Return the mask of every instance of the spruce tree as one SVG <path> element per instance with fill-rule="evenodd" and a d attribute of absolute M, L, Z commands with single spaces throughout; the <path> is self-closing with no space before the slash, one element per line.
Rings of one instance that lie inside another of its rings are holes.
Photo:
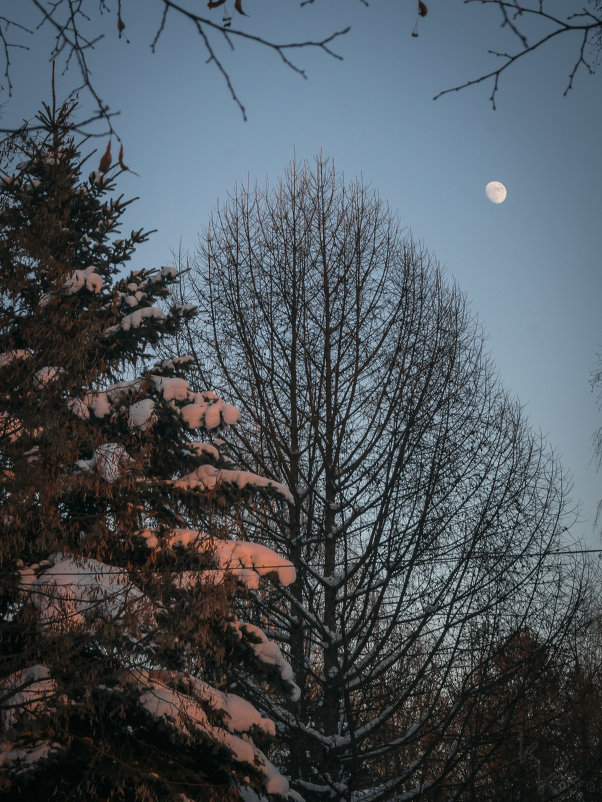
<path fill-rule="evenodd" d="M 150 235 L 142 230 L 120 235 L 120 221 L 130 201 L 114 196 L 119 166 L 110 167 L 107 156 L 85 181 L 80 175 L 84 164 L 70 126 L 74 103 L 53 104 L 38 114 L 39 133 L 26 126 L 4 146 L 0 193 L 0 635 L 0 793 L 3 799 L 196 800 L 256 798 L 255 793 L 286 797 L 289 785 L 264 755 L 275 725 L 233 691 L 236 677 L 254 672 L 256 689 L 274 683 L 282 694 L 298 695 L 289 666 L 261 629 L 238 619 L 235 608 L 245 587 L 255 588 L 266 573 L 286 585 L 295 579 L 292 565 L 267 548 L 229 539 L 222 512 L 255 492 L 283 503 L 291 496 L 284 486 L 226 464 L 220 453 L 220 433 L 239 418 L 238 411 L 209 391 L 194 392 L 185 377 L 186 358 L 154 364 L 153 347 L 194 313 L 193 307 L 169 304 L 169 287 L 177 278 L 174 268 L 124 270 L 137 245 Z M 200 429 L 207 443 L 194 439 Z"/>

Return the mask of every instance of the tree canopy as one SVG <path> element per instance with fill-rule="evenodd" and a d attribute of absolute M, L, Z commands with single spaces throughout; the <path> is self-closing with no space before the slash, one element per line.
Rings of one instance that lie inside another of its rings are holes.
<path fill-rule="evenodd" d="M 232 537 L 215 523 L 224 508 L 253 493 L 265 493 L 279 506 L 291 498 L 287 488 L 253 473 L 240 471 L 220 456 L 220 433 L 239 421 L 239 412 L 208 389 L 194 393 L 185 377 L 187 358 L 157 363 L 152 348 L 195 311 L 168 299 L 177 274 L 173 268 L 124 270 L 137 245 L 149 236 L 143 229 L 121 234 L 118 224 L 128 201 L 113 194 L 121 168 L 104 158 L 86 181 L 80 176 L 84 163 L 71 128 L 73 105 L 47 106 L 38 116 L 39 134 L 26 127 L 5 143 L 0 182 L 0 615 L 0 793 L 5 800 L 55 797 L 95 800 L 221 800 L 238 798 L 245 788 L 280 798 L 288 796 L 288 783 L 265 754 L 276 727 L 247 699 L 233 692 L 239 674 L 254 673 L 262 688 L 299 698 L 290 666 L 260 627 L 245 620 L 243 595 L 266 575 L 287 585 L 295 579 L 292 564 L 268 548 Z"/>
<path fill-rule="evenodd" d="M 513 713 L 535 676 L 528 670 L 524 687 L 514 679 L 527 662 L 549 671 L 562 656 L 583 595 L 580 566 L 557 557 L 569 516 L 563 472 L 551 451 L 526 423 L 521 408 L 500 385 L 484 347 L 482 331 L 459 288 L 447 283 L 433 256 L 413 242 L 379 198 L 359 181 L 346 182 L 330 161 L 318 158 L 314 165 L 292 163 L 276 186 L 237 187 L 217 209 L 183 278 L 184 301 L 198 305 L 201 315 L 181 329 L 173 353 L 193 353 L 199 387 L 211 376 L 219 392 L 236 400 L 244 418 L 229 446 L 237 463 L 288 485 L 293 501 L 286 510 L 259 503 L 248 507 L 243 521 L 259 540 L 285 554 L 297 571 L 291 586 L 257 599 L 275 637 L 283 643 L 301 689 L 300 704 L 265 708 L 282 724 L 288 743 L 287 770 L 295 788 L 308 799 L 381 800 L 396 798 L 462 798 L 465 793 L 485 794 L 517 744 L 518 730 Z"/>

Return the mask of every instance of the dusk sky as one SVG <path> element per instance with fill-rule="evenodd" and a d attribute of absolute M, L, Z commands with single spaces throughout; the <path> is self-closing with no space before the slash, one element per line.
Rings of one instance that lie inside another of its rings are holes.
<path fill-rule="evenodd" d="M 490 82 L 433 100 L 437 93 L 490 70 L 496 61 L 487 51 L 513 49 L 517 43 L 500 28 L 497 10 L 455 0 L 428 0 L 429 14 L 418 22 L 419 37 L 410 36 L 417 20 L 414 0 L 372 0 L 367 8 L 360 0 L 318 0 L 302 8 L 292 0 L 243 0 L 244 18 L 234 14 L 233 1 L 212 12 L 220 22 L 226 7 L 235 27 L 282 41 L 317 39 L 351 24 L 351 31 L 332 45 L 343 61 L 304 49 L 292 55 L 309 77 L 305 81 L 265 48 L 238 43 L 231 54 L 221 41 L 219 51 L 249 118 L 246 123 L 191 25 L 175 17 L 169 21 L 153 56 L 149 48 L 160 20 L 159 2 L 132 0 L 122 5 L 127 39 L 118 40 L 114 16 L 106 16 L 106 36 L 89 56 L 96 88 L 112 110 L 122 110 L 114 125 L 123 142 L 125 162 L 139 174 L 120 178 L 120 192 L 141 197 L 130 209 L 125 226 L 159 229 L 138 252 L 133 267 L 155 267 L 171 263 L 173 249 L 192 249 L 212 210 L 237 182 L 276 182 L 291 159 L 310 160 L 318 153 L 331 157 L 348 180 L 360 175 L 377 190 L 417 241 L 422 241 L 466 293 L 488 336 L 488 345 L 505 386 L 524 404 L 532 426 L 543 431 L 574 483 L 573 498 L 582 508 L 574 533 L 596 548 L 600 541 L 593 521 L 602 490 L 593 459 L 592 436 L 602 419 L 590 381 L 602 343 L 601 212 L 602 160 L 601 76 L 578 72 L 573 91 L 563 96 L 580 42 L 564 36 L 516 64 L 502 78 L 495 111 L 490 107 Z M 9 127 L 31 117 L 50 96 L 49 33 L 43 29 L 31 37 L 12 35 L 31 50 L 11 50 L 13 97 L 8 99 L 4 82 L 1 126 Z M 2 13 L 36 27 L 35 8 L 24 0 L 5 0 Z M 492 204 L 485 195 L 486 183 L 501 180 L 509 191 L 504 204 Z M 75 63 L 57 83 L 60 99 L 80 83 Z M 93 170 L 108 138 L 91 142 L 100 151 L 89 163 Z"/>

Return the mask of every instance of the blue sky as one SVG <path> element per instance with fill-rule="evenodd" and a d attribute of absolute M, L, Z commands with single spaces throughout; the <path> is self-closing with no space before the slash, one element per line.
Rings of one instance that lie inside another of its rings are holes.
<path fill-rule="evenodd" d="M 159 10 L 148 0 L 131 0 L 123 5 L 128 42 L 118 40 L 114 17 L 104 17 L 104 37 L 89 58 L 98 91 L 121 114 L 115 123 L 124 144 L 125 162 L 141 176 L 126 175 L 120 185 L 124 193 L 141 197 L 130 209 L 126 226 L 159 229 L 136 257 L 136 267 L 169 264 L 174 248 L 192 249 L 212 210 L 236 182 L 277 180 L 292 157 L 311 160 L 317 152 L 331 157 L 348 178 L 361 174 L 389 204 L 416 239 L 423 242 L 464 290 L 488 333 L 488 345 L 505 386 L 523 402 L 533 427 L 542 430 L 574 480 L 573 500 L 581 503 L 580 519 L 574 531 L 594 547 L 600 543 L 593 522 L 602 487 L 592 459 L 592 434 L 602 421 L 589 380 L 601 347 L 600 190 L 602 183 L 600 77 L 579 72 L 573 92 L 563 97 L 578 42 L 566 37 L 527 58 L 503 76 L 494 112 L 489 101 L 490 83 L 432 100 L 438 92 L 489 70 L 495 61 L 486 50 L 513 47 L 493 10 L 455 0 L 428 0 L 429 16 L 420 20 L 418 39 L 410 36 L 417 18 L 413 0 L 372 0 L 368 8 L 358 0 L 318 0 L 300 10 L 296 0 L 242 0 L 249 17 L 233 20 L 239 27 L 287 41 L 321 36 L 350 24 L 353 30 L 334 45 L 343 62 L 307 50 L 295 53 L 295 61 L 307 71 L 307 81 L 286 68 L 275 53 L 241 43 L 231 55 L 223 42 L 219 44 L 234 85 L 248 112 L 246 123 L 191 27 L 174 18 L 168 25 L 153 56 L 149 46 L 159 21 Z M 3 108 L 0 125 L 9 126 L 34 115 L 41 102 L 49 98 L 48 38 L 43 29 L 30 39 L 30 51 L 12 50 L 14 93 Z M 35 24 L 33 6 L 25 0 L 4 0 L 3 13 Z M 499 207 L 487 201 L 483 188 L 489 180 L 501 180 L 508 188 L 508 199 Z M 59 97 L 76 87 L 78 77 L 73 67 L 59 81 Z M 103 152 L 106 138 L 92 142 Z"/>

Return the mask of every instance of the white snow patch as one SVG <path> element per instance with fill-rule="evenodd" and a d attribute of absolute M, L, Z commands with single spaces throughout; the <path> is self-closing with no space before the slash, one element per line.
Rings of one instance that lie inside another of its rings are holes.
<path fill-rule="evenodd" d="M 187 572 L 183 576 L 186 585 L 191 586 L 206 579 L 219 582 L 222 574 L 230 570 L 234 571 L 237 580 L 251 589 L 257 589 L 259 585 L 259 577 L 276 574 L 281 585 L 287 586 L 296 580 L 295 565 L 265 545 L 244 541 L 217 539 L 197 530 L 189 529 L 173 529 L 163 537 L 162 544 L 169 548 L 193 548 L 200 553 L 213 552 L 219 574 L 211 571 Z M 144 529 L 135 533 L 144 539 L 147 548 L 154 549 L 158 547 L 160 542 L 156 532 L 150 529 Z"/>
<path fill-rule="evenodd" d="M 157 390 L 167 402 L 174 400 L 184 401 L 183 400 L 191 400 L 194 396 L 190 389 L 189 383 L 184 378 L 170 378 L 158 376 L 151 376 L 152 380 Z"/>
<path fill-rule="evenodd" d="M 85 269 L 73 271 L 67 278 L 63 286 L 63 292 L 67 295 L 72 295 L 77 293 L 85 287 L 90 292 L 97 294 L 102 290 L 103 284 L 102 276 L 95 272 L 93 265 Z"/>
<path fill-rule="evenodd" d="M 47 366 L 38 370 L 33 377 L 34 385 L 39 389 L 55 381 L 66 372 L 63 368 Z"/>
<path fill-rule="evenodd" d="M 273 573 L 277 574 L 279 583 L 284 586 L 292 584 L 296 578 L 296 572 L 292 563 L 268 547 L 260 544 L 244 541 L 214 539 L 212 545 L 220 568 L 227 570 L 234 570 L 237 578 L 251 588 L 256 589 L 259 584 L 259 577 Z"/>
<path fill-rule="evenodd" d="M 103 279 L 98 273 L 92 273 L 87 276 L 86 281 L 86 288 L 95 294 L 98 294 L 101 290 L 103 286 Z"/>
<path fill-rule="evenodd" d="M 139 328 L 145 320 L 154 319 L 159 321 L 164 319 L 164 315 L 162 311 L 155 307 L 144 307 L 133 312 L 123 318 L 118 327 L 125 331 L 129 331 L 130 329 Z"/>
<path fill-rule="evenodd" d="M 117 403 L 129 394 L 138 391 L 142 384 L 142 379 L 137 379 L 135 380 L 128 380 L 117 383 L 107 388 L 106 392 L 109 399 L 112 403 Z"/>
<path fill-rule="evenodd" d="M 241 420 L 241 416 L 238 408 L 233 405 L 224 403 L 222 409 L 222 416 L 224 423 L 229 425 L 233 425 L 237 423 Z"/>
<path fill-rule="evenodd" d="M 40 622 L 48 627 L 69 629 L 100 620 L 111 621 L 123 621 L 127 613 L 134 615 L 138 624 L 147 630 L 155 627 L 153 603 L 132 583 L 126 571 L 90 558 L 82 559 L 66 554 L 56 553 L 49 558 L 50 566 L 32 581 L 27 568 L 22 571 L 22 586 L 29 586 L 29 594 L 34 605 L 39 611 Z"/>
<path fill-rule="evenodd" d="M 155 402 L 151 399 L 147 398 L 130 405 L 129 410 L 128 424 L 130 428 L 138 428 L 145 432 L 149 428 L 156 422 L 157 418 L 154 412 L 155 406 Z"/>
<path fill-rule="evenodd" d="M 185 406 L 180 409 L 180 413 L 190 428 L 201 428 L 204 424 L 205 413 L 208 405 L 203 402 L 199 403 L 195 401 L 194 403 Z"/>
<path fill-rule="evenodd" d="M 189 680 L 190 694 L 172 689 L 167 683 L 170 677 L 155 677 L 149 673 L 140 673 L 139 687 L 145 689 L 139 698 L 139 704 L 154 718 L 161 719 L 178 732 L 200 732 L 218 745 L 230 752 L 236 762 L 250 765 L 263 776 L 263 783 L 267 793 L 286 795 L 289 789 L 288 782 L 258 748 L 253 743 L 247 732 L 252 726 L 258 726 L 265 731 L 273 732 L 273 723 L 263 719 L 250 703 L 234 695 L 233 703 L 229 706 L 228 697 L 200 680 Z M 211 724 L 203 707 L 199 703 L 202 699 L 214 709 L 225 714 L 227 729 Z M 232 730 L 243 733 L 244 739 L 235 734 Z"/>
<path fill-rule="evenodd" d="M 88 407 L 81 399 L 77 398 L 72 398 L 67 400 L 67 406 L 74 415 L 83 420 L 87 420 L 90 416 L 90 412 Z"/>
<path fill-rule="evenodd" d="M 277 644 L 267 638 L 264 632 L 258 627 L 246 622 L 229 622 L 229 626 L 239 632 L 240 637 L 251 635 L 251 638 L 245 637 L 245 640 L 251 648 L 258 659 L 265 664 L 277 667 L 283 681 L 289 686 L 291 701 L 297 701 L 300 697 L 300 688 L 296 685 L 292 668 L 288 662 L 283 656 Z"/>
<path fill-rule="evenodd" d="M 4 367 L 12 362 L 16 360 L 22 359 L 26 359 L 31 357 L 31 353 L 25 349 L 15 349 L 15 350 L 8 352 L 0 354 L 0 368 Z"/>
<path fill-rule="evenodd" d="M 56 694 L 57 688 L 56 682 L 52 679 L 50 671 L 46 666 L 38 664 L 12 674 L 0 684 L 0 694 L 3 698 L 0 720 L 3 730 L 7 731 L 25 714 L 31 714 L 45 707 L 48 699 Z M 6 698 L 5 693 L 15 692 Z"/>
<path fill-rule="evenodd" d="M 118 480 L 123 474 L 124 470 L 132 461 L 132 460 L 123 447 L 117 443 L 106 443 L 96 448 L 90 460 L 81 460 L 77 461 L 77 467 L 83 470 L 95 470 L 107 483 L 112 483 Z"/>
<path fill-rule="evenodd" d="M 201 465 L 194 471 L 173 482 L 175 487 L 186 489 L 212 490 L 221 484 L 232 484 L 242 490 L 247 489 L 271 488 L 292 504 L 294 500 L 288 488 L 283 484 L 251 472 L 245 471 L 225 469 L 219 469 L 211 465 Z"/>
<path fill-rule="evenodd" d="M 19 774 L 23 774 L 35 768 L 35 764 L 50 757 L 53 754 L 60 751 L 62 747 L 57 743 L 50 743 L 45 740 L 27 748 L 13 749 L 7 748 L 9 744 L 0 744 L 0 767 L 4 767 L 9 768 Z"/>
<path fill-rule="evenodd" d="M 90 409 L 97 418 L 103 418 L 110 414 L 111 410 L 111 406 L 106 391 L 92 391 L 85 396 L 84 401 L 85 405 Z"/>
<path fill-rule="evenodd" d="M 110 414 L 114 406 L 127 396 L 140 390 L 142 383 L 141 379 L 120 382 L 113 385 L 102 391 L 92 391 L 86 394 L 84 398 L 84 403 L 89 407 L 96 417 L 103 418 Z"/>
<path fill-rule="evenodd" d="M 204 426 L 209 430 L 218 427 L 221 423 L 221 413 L 223 406 L 223 401 L 217 400 L 207 406 L 205 413 Z"/>
<path fill-rule="evenodd" d="M 271 736 L 275 736 L 275 725 L 271 719 L 264 718 L 250 702 L 233 693 L 226 694 L 216 689 L 204 681 L 191 676 L 190 681 L 191 689 L 200 700 L 207 702 L 211 709 L 225 716 L 224 724 L 231 733 L 246 733 L 256 727 Z"/>

